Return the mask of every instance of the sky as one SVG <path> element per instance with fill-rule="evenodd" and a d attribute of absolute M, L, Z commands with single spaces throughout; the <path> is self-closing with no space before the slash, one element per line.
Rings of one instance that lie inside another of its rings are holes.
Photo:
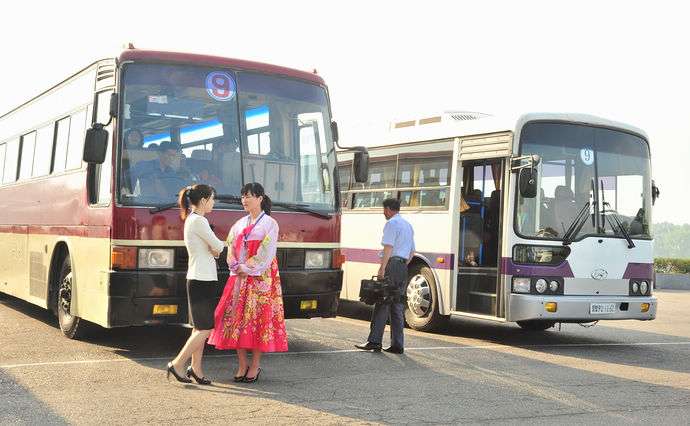
<path fill-rule="evenodd" d="M 370 129 L 387 128 L 390 122 L 401 117 L 422 117 L 448 110 L 479 111 L 496 115 L 535 112 L 581 112 L 628 123 L 644 129 L 650 137 L 653 176 L 662 193 L 653 210 L 653 222 L 690 223 L 690 79 L 690 59 L 687 42 L 690 38 L 683 2 L 585 1 L 331 1 L 157 1 L 23 1 L 5 3 L 0 20 L 0 38 L 3 42 L 0 75 L 0 115 L 96 60 L 117 55 L 129 41 L 139 48 L 209 54 L 266 62 L 310 71 L 316 69 L 329 86 L 334 119 L 338 121 L 342 145 L 357 145 Z"/>

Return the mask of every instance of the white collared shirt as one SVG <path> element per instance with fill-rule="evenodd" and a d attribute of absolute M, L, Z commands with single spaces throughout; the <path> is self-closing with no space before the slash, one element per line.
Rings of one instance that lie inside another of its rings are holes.
<path fill-rule="evenodd" d="M 184 240 L 188 255 L 188 269 L 186 277 L 188 280 L 213 281 L 217 281 L 217 265 L 211 250 L 222 251 L 224 247 L 224 243 L 215 236 L 206 218 L 195 213 L 191 213 L 185 221 L 184 230 Z"/>

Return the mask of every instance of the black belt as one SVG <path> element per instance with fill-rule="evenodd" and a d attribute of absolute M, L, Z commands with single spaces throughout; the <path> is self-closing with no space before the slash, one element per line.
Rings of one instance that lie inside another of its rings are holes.
<path fill-rule="evenodd" d="M 391 259 L 389 260 L 396 260 L 400 261 L 404 263 L 407 263 L 407 259 L 399 256 L 393 256 L 389 258 Z"/>

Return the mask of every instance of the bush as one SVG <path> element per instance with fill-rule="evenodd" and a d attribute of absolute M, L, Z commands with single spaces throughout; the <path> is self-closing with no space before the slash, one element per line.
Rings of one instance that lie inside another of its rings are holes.
<path fill-rule="evenodd" d="M 656 258 L 654 264 L 654 268 L 657 273 L 674 274 L 690 274 L 690 259 L 662 258 Z"/>

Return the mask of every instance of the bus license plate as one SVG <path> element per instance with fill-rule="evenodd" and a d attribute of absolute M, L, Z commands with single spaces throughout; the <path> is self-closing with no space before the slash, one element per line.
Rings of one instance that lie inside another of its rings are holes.
<path fill-rule="evenodd" d="M 590 303 L 590 314 L 610 314 L 616 312 L 616 303 Z"/>

